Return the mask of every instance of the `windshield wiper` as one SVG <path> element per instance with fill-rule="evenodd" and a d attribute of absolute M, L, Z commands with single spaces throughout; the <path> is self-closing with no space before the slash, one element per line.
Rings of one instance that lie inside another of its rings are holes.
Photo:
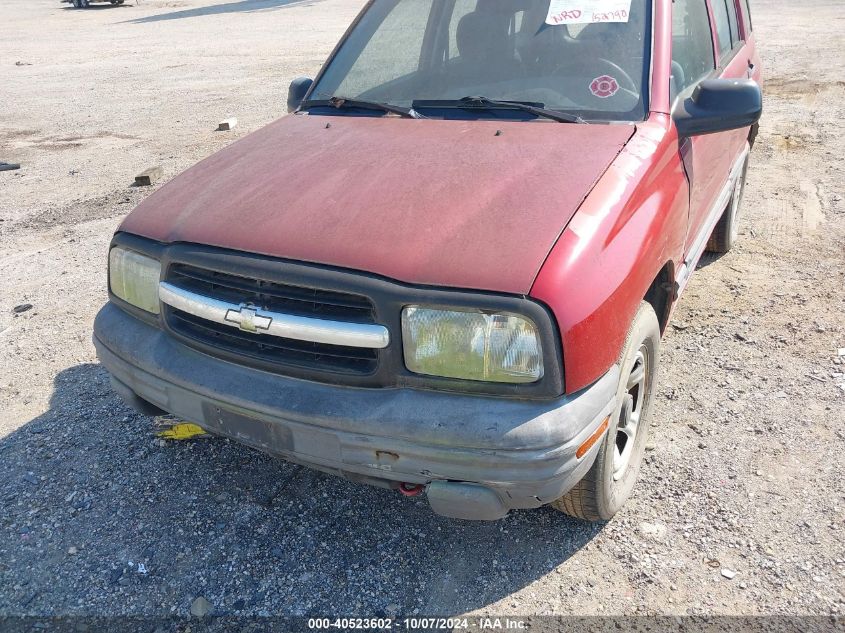
<path fill-rule="evenodd" d="M 456 100 L 421 101 L 414 102 L 414 107 L 434 107 L 451 105 L 459 107 L 485 109 L 493 109 L 497 108 L 514 109 L 526 112 L 542 118 L 546 118 L 560 122 L 584 124 L 585 120 L 579 116 L 564 112 L 545 109 L 541 104 L 537 105 L 527 102 L 504 100 L 497 100 L 482 96 L 469 96 Z"/>
<path fill-rule="evenodd" d="M 403 117 L 417 119 L 424 118 L 412 108 L 406 108 L 386 103 L 348 98 L 340 96 L 333 96 L 325 101 L 307 101 L 302 105 L 306 107 L 311 106 L 327 105 L 338 109 L 349 108 L 371 109 L 399 115 Z"/>

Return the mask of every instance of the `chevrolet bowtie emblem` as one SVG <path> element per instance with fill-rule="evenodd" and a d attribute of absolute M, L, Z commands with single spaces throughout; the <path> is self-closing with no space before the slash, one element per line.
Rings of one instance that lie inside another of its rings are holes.
<path fill-rule="evenodd" d="M 259 315 L 255 306 L 245 304 L 241 304 L 238 310 L 228 310 L 225 317 L 226 321 L 237 325 L 241 330 L 254 333 L 260 330 L 268 330 L 272 322 L 272 318 Z"/>

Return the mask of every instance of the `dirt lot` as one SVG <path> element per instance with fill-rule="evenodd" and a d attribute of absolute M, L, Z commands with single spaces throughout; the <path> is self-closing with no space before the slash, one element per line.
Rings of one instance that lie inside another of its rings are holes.
<path fill-rule="evenodd" d="M 496 524 L 457 523 L 432 515 L 425 502 L 315 474 L 219 439 L 158 445 L 151 419 L 132 413 L 114 395 L 90 345 L 92 317 L 103 302 L 107 243 L 118 222 L 150 190 L 129 187 L 136 172 L 161 164 L 168 178 L 215 150 L 283 114 L 287 82 L 300 73 L 314 74 L 362 0 L 246 0 L 227 2 L 144 0 L 138 5 L 73 10 L 52 0 L 8 0 L 0 33 L 0 160 L 23 163 L 22 170 L 0 175 L 0 614 L 187 614 L 196 597 L 205 597 L 216 613 L 289 614 L 790 614 L 845 615 L 845 498 L 841 475 L 845 465 L 845 269 L 843 14 L 840 0 L 755 0 L 755 26 L 767 67 L 766 115 L 750 169 L 741 245 L 727 257 L 705 261 L 691 283 L 664 344 L 656 427 L 636 497 L 613 522 L 593 527 L 549 510 L 516 513 Z M 215 132 L 216 122 L 236 115 L 241 125 L 230 133 Z M 26 302 L 35 307 L 16 316 L 12 308 Z"/>

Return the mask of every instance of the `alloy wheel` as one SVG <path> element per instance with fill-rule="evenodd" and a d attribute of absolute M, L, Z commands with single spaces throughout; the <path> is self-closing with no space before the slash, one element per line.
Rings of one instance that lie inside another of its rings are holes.
<path fill-rule="evenodd" d="M 623 477 L 630 463 L 639 429 L 644 406 L 647 399 L 648 371 L 648 349 L 643 344 L 638 351 L 633 365 L 627 379 L 622 405 L 617 424 L 613 460 L 613 480 L 617 481 Z"/>

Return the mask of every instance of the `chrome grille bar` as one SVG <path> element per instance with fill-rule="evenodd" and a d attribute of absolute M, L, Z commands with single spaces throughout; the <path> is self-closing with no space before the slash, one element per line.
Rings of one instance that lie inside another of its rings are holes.
<path fill-rule="evenodd" d="M 290 339 L 325 344 L 360 348 L 383 349 L 389 345 L 389 331 L 383 325 L 343 322 L 312 318 L 267 311 L 247 304 L 236 304 L 219 300 L 189 291 L 167 282 L 159 282 L 159 297 L 162 302 L 176 309 L 203 319 L 249 332 Z"/>

